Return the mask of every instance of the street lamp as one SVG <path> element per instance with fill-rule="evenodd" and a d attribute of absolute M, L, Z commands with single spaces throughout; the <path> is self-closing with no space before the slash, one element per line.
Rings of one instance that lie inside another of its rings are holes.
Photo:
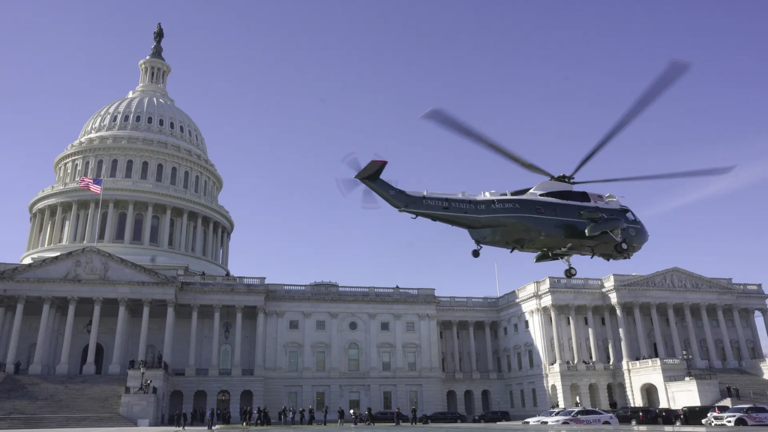
<path fill-rule="evenodd" d="M 88 334 L 90 335 L 92 330 L 92 321 L 90 318 L 89 320 L 85 327 Z"/>
<path fill-rule="evenodd" d="M 686 362 L 687 373 L 687 377 L 689 378 L 693 377 L 690 369 L 692 357 L 685 348 L 682 352 L 682 356 L 680 358 Z"/>

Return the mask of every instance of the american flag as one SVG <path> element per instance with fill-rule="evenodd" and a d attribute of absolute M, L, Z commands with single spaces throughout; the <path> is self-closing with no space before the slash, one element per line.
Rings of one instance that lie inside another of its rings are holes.
<path fill-rule="evenodd" d="M 101 194 L 103 179 L 96 179 L 88 177 L 80 177 L 79 186 L 82 189 L 86 189 L 98 194 Z"/>
<path fill-rule="evenodd" d="M 590 193 L 589 194 L 593 202 L 605 202 L 603 195 L 602 195 Z"/>

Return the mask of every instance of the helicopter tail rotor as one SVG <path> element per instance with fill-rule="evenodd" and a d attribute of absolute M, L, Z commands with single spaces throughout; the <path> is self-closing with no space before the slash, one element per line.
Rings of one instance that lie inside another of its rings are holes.
<path fill-rule="evenodd" d="M 335 180 L 338 188 L 343 197 L 350 197 L 359 188 L 363 185 L 356 177 L 342 177 Z M 361 198 L 361 208 L 370 210 L 380 208 L 380 200 L 374 192 L 367 188 L 363 188 Z M 355 175 L 361 174 L 363 168 L 355 152 L 351 152 L 342 159 L 342 163 L 355 173 Z M 383 157 L 374 154 L 374 160 L 383 161 Z M 391 180 L 390 183 L 396 186 L 397 182 Z M 379 176 L 383 169 L 383 165 L 378 172 Z M 365 167 L 370 166 L 370 164 Z"/>

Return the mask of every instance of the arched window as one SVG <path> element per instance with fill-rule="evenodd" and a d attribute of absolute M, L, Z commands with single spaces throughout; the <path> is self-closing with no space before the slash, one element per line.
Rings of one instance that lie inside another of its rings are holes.
<path fill-rule="evenodd" d="M 126 162 L 125 173 L 124 177 L 127 179 L 131 179 L 132 177 L 133 165 L 133 161 L 131 160 L 129 160 Z"/>
<path fill-rule="evenodd" d="M 185 171 L 184 175 L 183 184 L 183 188 L 186 190 L 188 190 L 189 186 L 189 172 L 187 171 Z"/>
<path fill-rule="evenodd" d="M 141 121 L 141 115 L 136 115 L 135 120 L 136 123 L 140 123 Z"/>
<path fill-rule="evenodd" d="M 103 160 L 99 160 L 97 164 L 95 176 L 94 178 L 101 178 L 103 173 Z"/>
<path fill-rule="evenodd" d="M 170 184 L 173 186 L 176 186 L 177 174 L 177 169 L 176 167 L 172 167 L 170 180 Z"/>
<path fill-rule="evenodd" d="M 134 217 L 134 223 L 132 237 L 131 242 L 141 242 L 142 238 L 143 222 L 143 214 L 137 212 Z"/>
<path fill-rule="evenodd" d="M 153 123 L 153 118 L 150 116 L 148 116 L 147 119 L 147 124 L 150 125 Z"/>
<path fill-rule="evenodd" d="M 183 125 L 180 125 L 180 131 L 182 135 L 184 133 L 184 129 Z"/>
<path fill-rule="evenodd" d="M 113 115 L 112 119 L 112 123 L 116 123 L 118 119 L 118 115 Z"/>
<path fill-rule="evenodd" d="M 61 223 L 62 223 L 60 231 L 60 238 L 58 239 L 58 243 L 60 244 L 64 243 L 66 239 L 69 232 L 70 224 L 68 215 L 63 215 Z"/>
<path fill-rule="evenodd" d="M 143 180 L 147 180 L 148 178 L 148 174 L 149 164 L 147 161 L 143 161 L 141 167 L 141 175 L 140 179 Z"/>
<path fill-rule="evenodd" d="M 123 122 L 126 123 L 130 120 L 130 116 L 129 114 L 125 114 L 123 118 Z"/>
<path fill-rule="evenodd" d="M 156 182 L 157 182 L 161 183 L 163 180 L 163 168 L 164 168 L 162 164 L 158 164 L 156 168 Z"/>
<path fill-rule="evenodd" d="M 159 119 L 159 125 L 160 127 L 164 127 L 164 119 L 160 118 L 162 119 Z"/>
<path fill-rule="evenodd" d="M 98 240 L 102 240 L 103 241 L 105 237 L 105 233 L 107 226 L 107 217 L 108 213 L 107 212 L 103 212 L 101 216 L 101 221 L 100 219 L 99 227 Z"/>
<path fill-rule="evenodd" d="M 199 193 L 199 179 L 200 181 L 199 175 L 196 175 L 195 178 L 194 187 L 194 191 L 195 193 Z"/>
<path fill-rule="evenodd" d="M 207 178 L 204 182 L 203 195 L 206 196 L 207 196 L 208 192 L 208 183 Z"/>
<path fill-rule="evenodd" d="M 175 129 L 175 125 L 173 121 L 171 121 L 170 124 L 170 129 L 173 130 Z"/>
<path fill-rule="evenodd" d="M 360 364 L 359 359 L 359 347 L 357 343 L 353 342 L 348 347 L 348 371 L 359 371 Z"/>
<path fill-rule="evenodd" d="M 84 167 L 84 169 L 82 175 L 87 177 L 89 174 L 90 165 L 90 161 L 86 161 Z"/>
<path fill-rule="evenodd" d="M 115 236 L 115 241 L 124 241 L 125 237 L 127 217 L 127 214 L 124 212 L 120 212 L 118 215 Z"/>
<path fill-rule="evenodd" d="M 79 164 L 77 163 L 74 164 L 74 169 L 72 170 L 71 175 L 70 181 L 74 181 L 78 179 L 78 174 Z"/>
<path fill-rule="evenodd" d="M 156 215 L 155 214 L 152 218 L 151 222 L 150 231 L 150 240 L 149 238 L 150 244 L 152 244 L 157 245 L 158 241 L 159 219 L 160 218 Z"/>
<path fill-rule="evenodd" d="M 117 174 L 118 162 L 118 160 L 117 159 L 113 159 L 111 163 L 109 175 L 110 178 L 115 178 Z"/>
<path fill-rule="evenodd" d="M 175 223 L 175 219 L 171 217 L 169 225 L 168 240 L 168 247 L 170 248 L 174 248 L 174 241 Z"/>

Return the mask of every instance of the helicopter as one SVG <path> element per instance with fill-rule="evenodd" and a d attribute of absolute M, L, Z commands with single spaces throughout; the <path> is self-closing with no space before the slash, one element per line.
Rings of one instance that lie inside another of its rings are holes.
<path fill-rule="evenodd" d="M 629 259 L 640 250 L 649 239 L 648 230 L 632 210 L 621 203 L 616 195 L 574 190 L 574 185 L 724 175 L 734 170 L 736 166 L 598 180 L 576 181 L 575 176 L 587 163 L 689 69 L 690 63 L 674 59 L 601 140 L 591 149 L 570 174 L 554 175 L 508 150 L 441 109 L 433 108 L 424 113 L 422 117 L 466 138 L 529 171 L 549 178 L 535 186 L 512 191 L 490 191 L 475 195 L 463 192 L 456 194 L 430 192 L 426 190 L 417 192 L 406 192 L 381 179 L 381 175 L 389 162 L 382 160 L 372 160 L 355 175 L 356 179 L 398 211 L 413 215 L 412 219 L 423 218 L 465 229 L 477 246 L 470 253 L 477 259 L 484 245 L 535 254 L 534 263 L 561 261 L 566 265 L 564 276 L 569 279 L 578 275 L 571 263 L 572 256 L 597 256 L 607 261 Z"/>

